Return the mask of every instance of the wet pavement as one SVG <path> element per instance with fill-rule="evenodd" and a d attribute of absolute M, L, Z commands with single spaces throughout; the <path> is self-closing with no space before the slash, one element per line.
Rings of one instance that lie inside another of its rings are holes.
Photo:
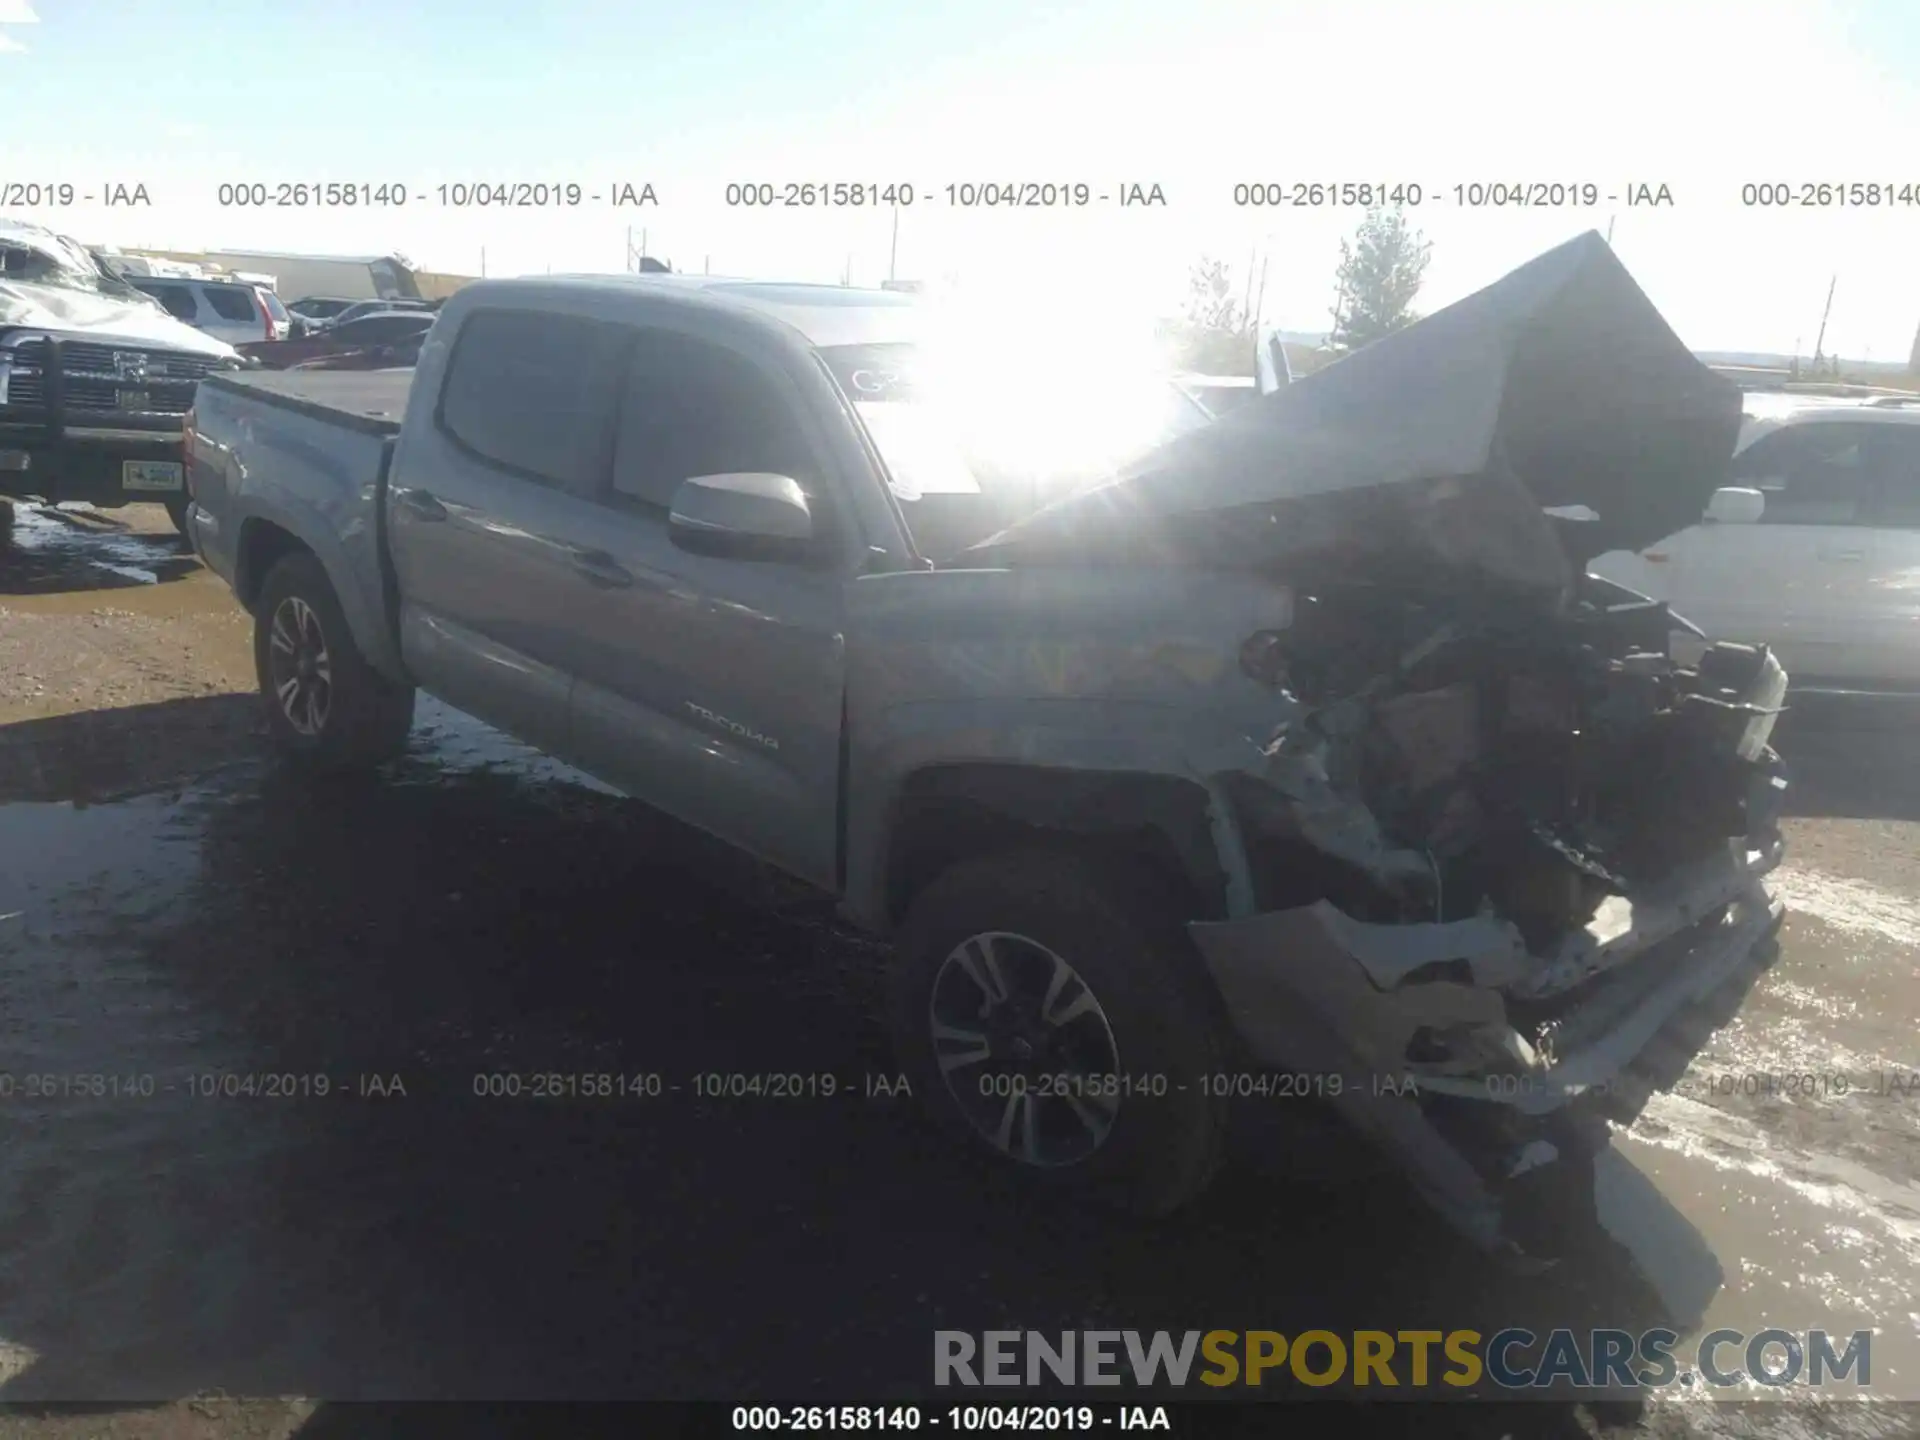
<path fill-rule="evenodd" d="M 1875 1330 L 1873 1390 L 1887 1400 L 1920 1399 L 1920 973 L 1920 729 L 1903 707 L 1809 706 L 1791 715 L 1780 744 L 1797 773 L 1782 957 L 1739 1016 L 1605 1158 L 1591 1262 L 1531 1281 L 1495 1274 L 1343 1136 L 1293 1115 L 1247 1115 L 1236 1163 L 1193 1211 L 1150 1225 L 1031 1195 L 949 1147 L 899 1094 L 877 1015 L 878 947 L 838 927 L 829 903 L 441 706 L 423 700 L 408 758 L 377 779 L 303 784 L 269 762 L 252 697 L 247 621 L 149 506 L 108 514 L 23 514 L 0 579 L 0 1401 L 158 1402 L 211 1393 L 359 1398 L 907 1398 L 926 1393 L 934 1329 L 1623 1327 Z M 1642 1419 L 1661 1434 L 1909 1434 L 1920 1411 L 1765 1396 L 1751 1408 L 1686 1394 L 1653 1396 Z M 1488 1433 L 1593 1434 L 1601 1419 L 1540 1405 L 1470 1423 Z M 805 1076 L 806 1098 L 712 1098 L 702 1076 Z M 532 1098 L 541 1076 L 602 1076 L 606 1094 Z M 263 1432 L 319 1435 L 322 1417 L 278 1411 Z M 56 1433 L 60 1420 L 0 1416 L 0 1434 Z"/>

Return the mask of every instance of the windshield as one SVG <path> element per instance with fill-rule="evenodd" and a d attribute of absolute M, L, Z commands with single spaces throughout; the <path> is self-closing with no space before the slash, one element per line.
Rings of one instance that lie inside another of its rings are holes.
<path fill-rule="evenodd" d="M 829 347 L 819 353 L 866 428 L 884 463 L 917 548 L 934 559 L 948 559 L 1087 480 L 1101 478 L 1127 459 L 1171 436 L 1208 423 L 1207 413 L 1166 378 L 1148 371 L 1104 373 L 1095 356 L 1075 368 L 1043 369 L 1039 379 L 1024 365 L 963 361 L 942 365 L 940 356 L 912 343 Z"/>

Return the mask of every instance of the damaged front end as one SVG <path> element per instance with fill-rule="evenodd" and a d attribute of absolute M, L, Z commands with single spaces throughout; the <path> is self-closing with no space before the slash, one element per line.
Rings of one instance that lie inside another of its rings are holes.
<path fill-rule="evenodd" d="M 1728 474 L 1742 414 L 1739 391 L 1695 359 L 1596 233 L 1540 255 L 1493 285 L 1160 449 L 1009 528 L 980 548 L 1007 565 L 1192 566 L 1256 577 L 1293 595 L 1289 622 L 1244 641 L 1241 669 L 1270 688 L 1278 727 L 1253 763 L 1209 772 L 1220 849 L 1233 881 L 1228 916 L 1190 927 L 1253 1060 L 1314 1075 L 1313 1087 L 1401 1160 L 1427 1195 L 1469 1235 L 1496 1250 L 1522 1241 L 1519 1198 L 1669 1083 L 1770 957 L 1780 911 L 1762 881 L 1779 860 L 1783 779 L 1768 743 L 1787 677 L 1764 648 L 1713 643 L 1696 664 L 1677 663 L 1674 636 L 1691 629 L 1662 606 L 1585 574 L 1588 559 L 1611 548 L 1640 548 L 1695 522 Z"/>
<path fill-rule="evenodd" d="M 1398 1157 L 1430 1200 L 1474 1240 L 1494 1249 L 1524 1248 L 1514 1200 L 1543 1165 L 1592 1150 L 1609 1119 L 1631 1119 L 1653 1089 L 1668 1087 L 1770 959 L 1781 909 L 1762 884 L 1782 851 L 1777 821 L 1785 783 L 1768 740 L 1786 688 L 1785 672 L 1764 648 L 1718 643 L 1693 667 L 1673 661 L 1667 607 L 1590 583 L 1554 612 L 1489 608 L 1362 585 L 1299 598 L 1292 628 L 1256 638 L 1244 663 L 1274 688 L 1287 716 L 1266 751 L 1263 772 L 1220 777 L 1255 913 L 1190 927 L 1254 1062 L 1312 1073 L 1348 1119 Z"/>

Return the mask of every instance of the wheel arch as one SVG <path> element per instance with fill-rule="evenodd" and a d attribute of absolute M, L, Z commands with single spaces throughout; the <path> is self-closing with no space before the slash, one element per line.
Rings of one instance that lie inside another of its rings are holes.
<path fill-rule="evenodd" d="M 354 644 L 376 671 L 393 684 L 410 683 L 393 638 L 383 622 L 385 596 L 369 595 L 365 585 L 358 583 L 358 570 L 336 540 L 315 541 L 316 526 L 303 525 L 277 514 L 252 513 L 242 519 L 235 543 L 232 588 L 236 597 L 249 612 L 255 611 L 266 575 L 287 554 L 307 553 L 318 562 L 338 601 Z"/>
<path fill-rule="evenodd" d="M 952 865 L 1000 851 L 1037 846 L 1069 847 L 1126 870 L 1158 888 L 1186 921 L 1225 918 L 1228 878 L 1216 850 L 1209 792 L 1194 779 L 1147 772 L 1077 769 L 991 761 L 929 765 L 903 777 L 888 807 L 875 895 L 868 902 L 881 929 L 895 930 L 915 896 Z"/>

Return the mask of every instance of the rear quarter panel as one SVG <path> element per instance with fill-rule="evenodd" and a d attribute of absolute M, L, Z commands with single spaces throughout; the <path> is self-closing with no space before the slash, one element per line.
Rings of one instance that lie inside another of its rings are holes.
<path fill-rule="evenodd" d="M 315 555 L 326 570 L 359 649 L 377 669 L 401 684 L 407 680 L 386 614 L 379 513 L 388 438 L 283 407 L 245 392 L 243 379 L 233 384 L 203 383 L 196 397 L 192 464 L 195 501 L 205 516 L 197 530 L 207 561 L 247 602 L 262 578 L 248 557 L 256 552 L 259 527 L 278 527 Z"/>

